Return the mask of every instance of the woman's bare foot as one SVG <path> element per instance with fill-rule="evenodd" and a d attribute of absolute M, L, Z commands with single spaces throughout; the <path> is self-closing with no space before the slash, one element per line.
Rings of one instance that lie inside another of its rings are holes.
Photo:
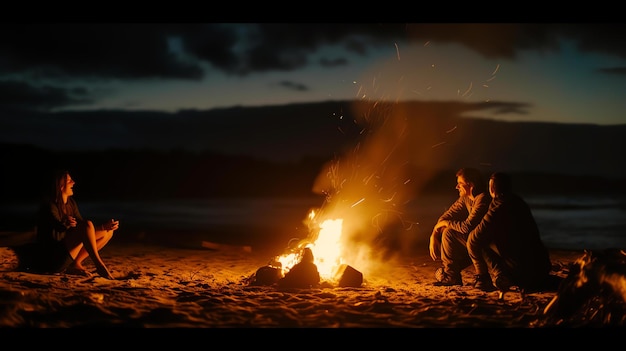
<path fill-rule="evenodd" d="M 87 277 L 91 277 L 92 275 L 91 273 L 86 270 L 83 266 L 71 265 L 65 270 L 66 274 L 82 276 Z"/>
<path fill-rule="evenodd" d="M 105 266 L 98 266 L 97 269 L 98 274 L 102 277 L 108 279 L 113 280 L 115 279 Z"/>

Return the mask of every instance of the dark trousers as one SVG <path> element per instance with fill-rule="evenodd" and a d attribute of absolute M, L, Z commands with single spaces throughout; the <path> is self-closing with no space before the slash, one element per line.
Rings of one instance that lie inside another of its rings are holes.
<path fill-rule="evenodd" d="M 472 263 L 469 256 L 468 251 L 466 247 L 467 235 L 451 229 L 447 228 L 443 230 L 441 240 L 441 258 L 445 273 L 455 278 L 460 277 L 462 270 L 467 267 Z"/>

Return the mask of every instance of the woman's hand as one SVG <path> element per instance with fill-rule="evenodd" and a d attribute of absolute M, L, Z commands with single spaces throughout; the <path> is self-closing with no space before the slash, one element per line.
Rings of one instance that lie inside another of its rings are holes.
<path fill-rule="evenodd" d="M 119 227 L 119 221 L 117 221 L 113 219 L 109 220 L 109 221 L 102 225 L 102 229 L 106 231 L 114 231 L 118 229 Z"/>
<path fill-rule="evenodd" d="M 66 226 L 71 227 L 76 227 L 77 223 L 76 218 L 72 216 L 67 216 L 65 223 Z"/>

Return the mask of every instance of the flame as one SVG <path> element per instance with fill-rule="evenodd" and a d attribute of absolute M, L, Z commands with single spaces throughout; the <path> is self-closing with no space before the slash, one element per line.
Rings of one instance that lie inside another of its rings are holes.
<path fill-rule="evenodd" d="M 314 244 L 310 245 L 315 257 L 315 262 L 322 277 L 329 277 L 339 265 L 343 263 L 343 260 L 341 256 L 341 246 L 340 242 L 342 231 L 343 219 L 330 219 L 324 221 L 320 226 L 320 230 L 318 238 Z"/>
<path fill-rule="evenodd" d="M 314 255 L 316 265 L 322 279 L 331 280 L 337 269 L 344 261 L 341 255 L 342 249 L 341 241 L 342 237 L 342 233 L 343 219 L 327 219 L 318 225 L 317 238 L 312 242 L 305 240 L 298 244 L 295 249 L 290 252 L 277 257 L 276 261 L 279 262 L 284 274 L 300 261 L 301 253 L 304 248 L 310 248 Z M 316 222 L 314 220 L 316 215 L 313 209 L 308 217 L 312 224 Z"/>

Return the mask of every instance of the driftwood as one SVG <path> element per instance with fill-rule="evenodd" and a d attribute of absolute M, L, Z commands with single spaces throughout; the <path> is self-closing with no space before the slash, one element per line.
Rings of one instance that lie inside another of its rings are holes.
<path fill-rule="evenodd" d="M 24 245 L 35 241 L 36 234 L 36 230 L 34 229 L 29 231 L 4 231 L 0 232 L 0 247 L 11 247 Z"/>

